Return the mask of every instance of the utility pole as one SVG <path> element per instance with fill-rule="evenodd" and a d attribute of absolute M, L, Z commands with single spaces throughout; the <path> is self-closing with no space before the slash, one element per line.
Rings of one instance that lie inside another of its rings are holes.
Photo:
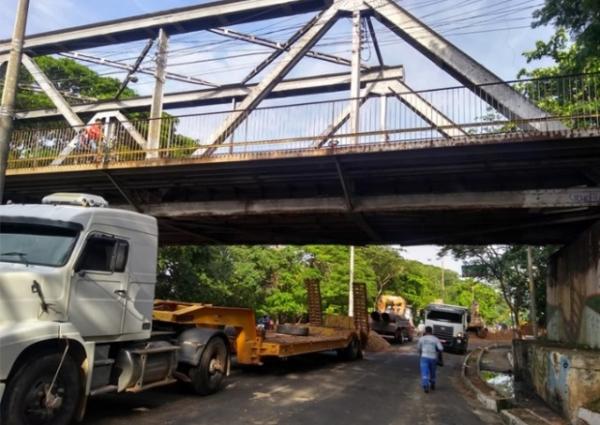
<path fill-rule="evenodd" d="M 354 287 L 354 277 L 355 255 L 355 247 L 351 245 L 350 250 L 350 261 L 349 294 L 348 316 L 352 317 L 354 316 L 354 295 L 353 291 Z"/>
<path fill-rule="evenodd" d="M 162 125 L 162 119 L 164 96 L 164 87 L 166 79 L 168 48 L 169 37 L 165 31 L 161 28 L 158 38 L 158 48 L 156 56 L 156 65 L 155 84 L 150 115 L 150 119 L 148 133 L 148 158 L 158 158 L 159 154 Z"/>
<path fill-rule="evenodd" d="M 17 14 L 12 39 L 12 45 L 7 68 L 4 87 L 0 109 L 0 204 L 3 203 L 6 174 L 8 164 L 9 146 L 12 133 L 16 98 L 18 86 L 18 80 L 24 41 L 29 5 L 29 0 L 19 0 L 17 8 Z"/>
<path fill-rule="evenodd" d="M 533 274 L 533 267 L 532 250 L 531 246 L 527 246 L 527 265 L 529 286 L 530 298 L 530 319 L 532 326 L 532 330 L 534 338 L 538 337 L 537 321 L 536 300 L 535 296 L 536 292 L 534 279 Z"/>

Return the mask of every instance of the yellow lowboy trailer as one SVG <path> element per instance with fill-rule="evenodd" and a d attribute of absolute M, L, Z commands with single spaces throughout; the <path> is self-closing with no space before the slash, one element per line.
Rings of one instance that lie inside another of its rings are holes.
<path fill-rule="evenodd" d="M 316 281 L 307 282 L 309 298 L 309 324 L 292 326 L 292 330 L 302 331 L 297 335 L 271 331 L 262 332 L 257 329 L 254 311 L 242 308 L 219 307 L 203 304 L 159 300 L 155 301 L 153 317 L 155 322 L 186 328 L 208 328 L 225 330 L 230 338 L 230 351 L 236 355 L 238 364 L 251 365 L 260 365 L 265 358 L 270 357 L 282 358 L 332 350 L 337 350 L 342 357 L 349 360 L 360 358 L 363 346 L 368 336 L 365 287 L 361 285 L 355 285 L 355 320 L 323 320 L 320 308 L 320 292 Z"/>

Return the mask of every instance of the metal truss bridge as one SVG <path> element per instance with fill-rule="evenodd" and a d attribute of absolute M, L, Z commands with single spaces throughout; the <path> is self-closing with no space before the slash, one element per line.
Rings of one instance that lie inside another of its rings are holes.
<path fill-rule="evenodd" d="M 104 195 L 114 206 L 142 211 L 160 219 L 162 243 L 268 243 L 421 244 L 440 243 L 565 243 L 600 217 L 600 75 L 593 74 L 508 82 L 503 81 L 392 1 L 231 0 L 32 36 L 25 41 L 24 66 L 55 105 L 54 109 L 20 111 L 12 139 L 5 199 L 15 202 L 36 201 L 51 191 L 87 192 Z M 167 70 L 169 36 L 202 31 L 271 48 L 273 52 L 238 84 L 220 85 Z M 153 96 L 71 104 L 31 58 L 51 53 L 127 71 L 126 83 L 134 73 L 155 76 Z M 401 65 L 385 65 L 372 21 L 378 21 L 447 72 L 459 83 L 453 87 L 414 91 L 408 84 Z M 313 17 L 284 44 L 231 29 L 231 25 L 313 12 Z M 316 50 L 317 42 L 343 17 L 353 17 L 353 58 L 348 59 Z M 101 59 L 80 49 L 151 39 L 135 65 Z M 349 72 L 289 78 L 290 72 L 304 57 L 348 67 Z M 367 66 L 360 56 L 365 31 L 373 41 L 379 65 Z M 183 81 L 201 86 L 195 91 L 165 93 L 165 80 Z M 102 121 L 102 136 L 94 141 L 85 136 L 87 126 Z M 157 44 L 156 67 L 144 68 L 141 64 L 153 44 Z M 200 111 L 176 116 L 163 111 L 183 107 L 196 107 Z M 0 65 L 10 46 L 8 41 L 0 41 Z"/>

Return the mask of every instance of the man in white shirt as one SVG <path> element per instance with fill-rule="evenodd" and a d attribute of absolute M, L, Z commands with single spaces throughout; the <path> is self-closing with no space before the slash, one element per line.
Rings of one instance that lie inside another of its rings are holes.
<path fill-rule="evenodd" d="M 425 334 L 419 339 L 418 346 L 418 350 L 420 357 L 420 368 L 423 388 L 426 394 L 431 390 L 435 390 L 436 370 L 438 358 L 438 353 L 443 352 L 443 347 L 439 339 L 432 334 L 432 327 L 428 325 L 425 329 Z"/>

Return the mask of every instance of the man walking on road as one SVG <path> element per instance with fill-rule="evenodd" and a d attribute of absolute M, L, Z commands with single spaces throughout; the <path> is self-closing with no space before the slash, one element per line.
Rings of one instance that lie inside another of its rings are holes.
<path fill-rule="evenodd" d="M 438 359 L 438 353 L 443 352 L 443 347 L 439 339 L 432 334 L 432 327 L 428 325 L 425 329 L 425 334 L 419 339 L 418 346 L 418 350 L 420 357 L 420 367 L 422 383 L 425 393 L 429 393 L 430 390 L 435 390 L 436 374 L 436 370 Z"/>

